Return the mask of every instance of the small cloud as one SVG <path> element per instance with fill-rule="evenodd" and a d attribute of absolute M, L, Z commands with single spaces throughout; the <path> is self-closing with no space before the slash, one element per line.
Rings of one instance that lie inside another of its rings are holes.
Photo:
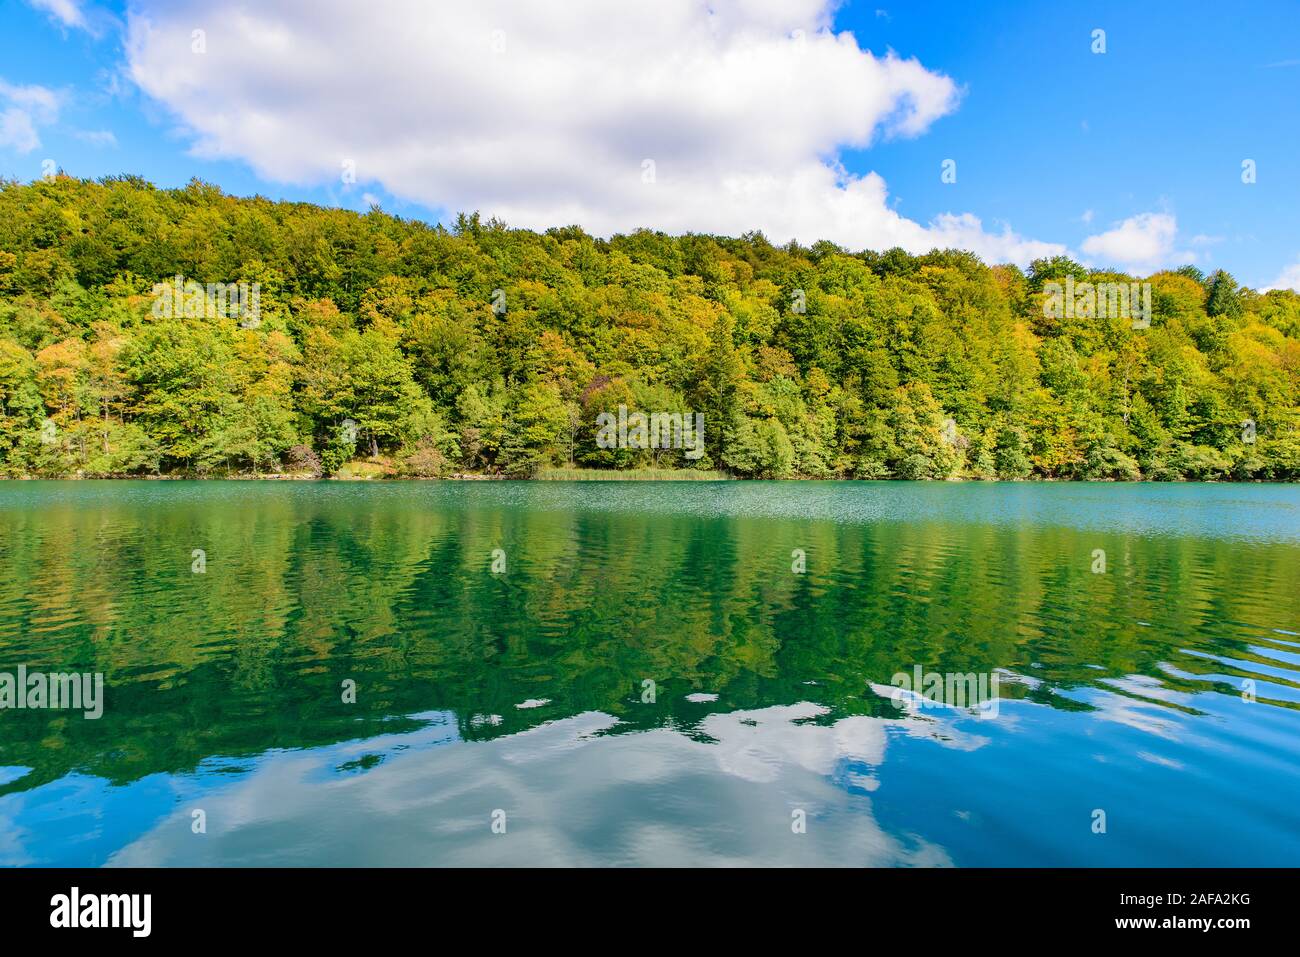
<path fill-rule="evenodd" d="M 118 144 L 115 136 L 111 131 L 105 130 L 95 131 L 78 131 L 73 134 L 77 139 L 99 148 L 116 148 Z"/>
<path fill-rule="evenodd" d="M 90 30 L 89 24 L 78 0 L 28 0 L 29 4 L 34 8 L 43 12 L 59 22 L 63 26 L 77 29 Z"/>
<path fill-rule="evenodd" d="M 1196 261 L 1194 253 L 1176 250 L 1177 222 L 1173 215 L 1166 213 L 1142 213 L 1126 219 L 1104 232 L 1086 238 L 1081 247 L 1084 253 L 1105 265 L 1116 265 L 1130 272 L 1147 273 L 1172 265 Z"/>
<path fill-rule="evenodd" d="M 1090 224 L 1094 217 L 1094 211 L 1091 209 L 1086 209 L 1079 219 L 1085 224 Z"/>
<path fill-rule="evenodd" d="M 124 68 L 120 67 L 110 70 L 101 70 L 96 77 L 102 95 L 111 99 L 124 98 L 130 95 L 132 91 L 130 78 L 126 75 Z"/>
<path fill-rule="evenodd" d="M 40 146 L 40 140 L 29 113 L 20 109 L 11 107 L 0 112 L 0 147 L 9 147 L 22 154 L 30 153 Z"/>
<path fill-rule="evenodd" d="M 1284 268 L 1278 276 L 1269 284 L 1259 291 L 1263 292 L 1287 289 L 1300 292 L 1300 256 L 1296 262 Z"/>
<path fill-rule="evenodd" d="M 50 89 L 36 85 L 16 86 L 0 80 L 0 136 L 0 147 L 9 147 L 21 154 L 30 153 L 42 144 L 36 127 L 54 122 L 57 118 L 60 104 L 60 96 Z"/>
<path fill-rule="evenodd" d="M 85 0 L 26 0 L 29 6 L 44 13 L 61 28 L 66 36 L 68 30 L 81 30 L 98 40 L 115 27 L 119 26 L 120 22 L 112 12 L 89 3 Z"/>
<path fill-rule="evenodd" d="M 60 95 L 46 87 L 35 85 L 11 85 L 0 78 L 0 97 L 14 105 L 25 110 L 34 115 L 34 119 L 42 123 L 52 123 L 57 117 L 61 101 Z"/>
<path fill-rule="evenodd" d="M 1268 69 L 1279 68 L 1287 68 L 1300 66 L 1300 59 L 1284 59 L 1273 63 L 1265 64 L 1264 68 Z"/>

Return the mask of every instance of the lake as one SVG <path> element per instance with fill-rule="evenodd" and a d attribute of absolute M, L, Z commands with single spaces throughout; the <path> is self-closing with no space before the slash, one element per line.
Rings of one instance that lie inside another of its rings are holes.
<path fill-rule="evenodd" d="M 158 482 L 0 482 L 0 672 L 103 674 L 102 716 L 45 707 L 0 710 L 0 865 L 525 865 L 1146 866 L 1295 865 L 1300 846 L 1300 487 L 1275 485 L 966 483 Z M 953 699 L 952 675 L 978 677 L 979 698 Z"/>

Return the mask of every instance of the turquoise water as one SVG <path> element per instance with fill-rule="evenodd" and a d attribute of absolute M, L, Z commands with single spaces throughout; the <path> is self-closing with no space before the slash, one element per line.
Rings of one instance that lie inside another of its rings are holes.
<path fill-rule="evenodd" d="M 0 671 L 102 672 L 104 715 L 49 709 L 0 710 L 0 865 L 458 864 L 1179 865 L 1295 865 L 1300 848 L 1300 488 L 1271 485 L 792 483 L 451 483 L 32 482 L 0 484 Z M 998 676 L 994 702 L 931 702 L 894 692 L 892 677 L 921 673 Z"/>

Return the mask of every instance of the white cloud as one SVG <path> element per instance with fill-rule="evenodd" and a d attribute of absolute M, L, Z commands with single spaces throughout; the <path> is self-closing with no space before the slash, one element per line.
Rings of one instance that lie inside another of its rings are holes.
<path fill-rule="evenodd" d="M 43 123 L 53 122 L 57 117 L 60 104 L 60 96 L 48 88 L 37 85 L 12 85 L 0 79 L 0 97 L 15 105 L 32 113 Z"/>
<path fill-rule="evenodd" d="M 1130 272 L 1146 274 L 1168 267 L 1194 262 L 1197 254 L 1184 250 L 1179 250 L 1175 247 L 1178 231 L 1176 217 L 1170 214 L 1149 212 L 1136 215 L 1114 225 L 1110 230 L 1085 238 L 1080 249 L 1097 266 L 1116 266 Z"/>
<path fill-rule="evenodd" d="M 74 134 L 77 139 L 99 148 L 116 148 L 118 144 L 114 133 L 108 130 L 91 130 L 89 131 L 79 131 Z"/>
<path fill-rule="evenodd" d="M 90 29 L 87 20 L 78 0 L 27 0 L 31 6 L 48 14 L 64 26 L 82 29 Z"/>
<path fill-rule="evenodd" d="M 1288 289 L 1300 292 L 1300 256 L 1296 262 L 1284 268 L 1274 280 L 1259 291 L 1263 292 L 1274 290 Z"/>
<path fill-rule="evenodd" d="M 828 239 L 854 248 L 899 245 L 914 251 L 958 243 L 990 259 L 1023 261 L 1064 247 L 1026 240 L 1005 227 L 990 232 L 970 214 L 946 214 L 924 225 L 894 213 L 882 178 L 847 174 L 836 162 L 839 150 L 868 147 L 883 138 L 918 135 L 956 108 L 961 93 L 954 81 L 912 59 L 864 51 L 851 34 L 830 31 L 834 0 L 628 0 L 613 9 L 603 0 L 576 0 L 560 5 L 481 0 L 429 4 L 423 0 L 374 0 L 360 18 L 351 0 L 319 0 L 309 17 L 287 0 L 248 5 L 234 0 L 136 0 L 129 13 L 127 51 L 129 74 L 143 91 L 170 107 L 192 135 L 199 156 L 241 158 L 267 179 L 304 184 L 339 183 L 343 162 L 354 161 L 358 186 L 379 185 L 394 196 L 450 211 L 476 209 L 522 227 L 578 223 L 601 236 L 645 225 L 675 233 L 692 230 L 736 234 L 760 228 L 774 241 Z M 205 30 L 206 53 L 191 52 L 192 30 Z"/>
<path fill-rule="evenodd" d="M 0 140 L 0 148 L 10 148 L 21 154 L 31 153 L 41 145 L 37 127 L 57 120 L 60 100 L 58 94 L 44 87 L 36 85 L 17 86 L 0 79 Z"/>
<path fill-rule="evenodd" d="M 30 116 L 26 111 L 11 107 L 0 111 L 0 147 L 12 148 L 19 153 L 29 153 L 40 147 L 40 140 Z"/>

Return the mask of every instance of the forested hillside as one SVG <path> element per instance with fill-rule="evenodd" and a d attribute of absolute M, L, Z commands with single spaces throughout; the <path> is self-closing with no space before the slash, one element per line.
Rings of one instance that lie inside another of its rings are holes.
<path fill-rule="evenodd" d="M 1300 295 L 1285 290 L 1259 295 L 1220 272 L 1205 277 L 1193 267 L 1151 275 L 1151 326 L 1135 329 L 1129 318 L 1050 317 L 1043 285 L 1058 280 L 1131 282 L 1138 277 L 1092 272 L 1066 259 L 992 268 L 966 252 L 850 252 L 830 245 L 775 247 L 761 237 L 670 236 L 648 231 L 599 241 L 573 225 L 536 233 L 462 215 L 451 230 L 385 215 L 230 197 L 204 182 L 164 191 L 132 176 L 94 182 L 63 178 L 0 186 L 0 474 L 8 476 L 331 473 L 365 458 L 382 474 L 428 477 L 468 471 L 527 477 L 550 465 L 719 469 L 745 477 L 1192 479 L 1300 479 Z M 703 414 L 705 454 L 690 460 L 678 449 L 598 448 L 595 417 L 622 405 L 631 410 Z M 256 320 L 157 309 L 156 285 L 178 277 L 203 283 L 256 283 L 261 293 Z"/>

